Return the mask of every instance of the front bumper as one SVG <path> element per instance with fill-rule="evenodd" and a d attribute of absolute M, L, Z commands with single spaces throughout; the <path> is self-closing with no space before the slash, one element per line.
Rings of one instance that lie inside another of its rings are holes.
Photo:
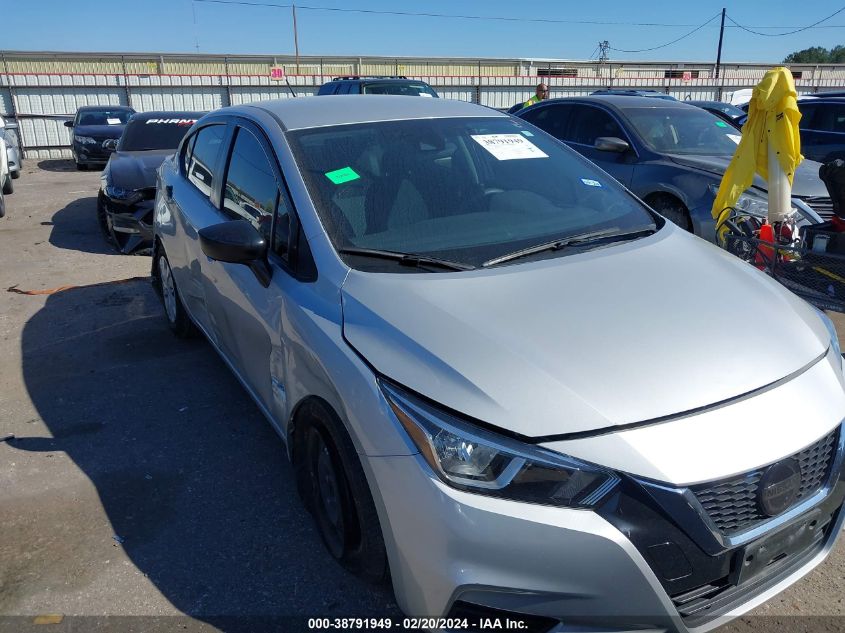
<path fill-rule="evenodd" d="M 80 164 L 91 165 L 98 165 L 105 164 L 110 158 L 112 151 L 102 148 L 102 142 L 109 139 L 104 139 L 94 144 L 81 144 L 74 141 L 71 148 L 74 161 Z"/>
<path fill-rule="evenodd" d="M 107 224 L 120 251 L 124 254 L 146 252 L 151 248 L 153 241 L 153 214 L 154 206 L 152 201 L 144 201 L 137 204 L 128 206 L 114 203 L 107 198 L 103 197 L 104 210 L 107 217 Z"/>
<path fill-rule="evenodd" d="M 816 518 L 820 536 L 737 585 L 746 550 L 772 534 L 768 532 L 753 542 L 720 548 L 702 547 L 694 529 L 677 524 L 664 505 L 657 502 L 637 479 L 625 477 L 621 486 L 594 512 L 520 503 L 463 492 L 444 485 L 418 456 L 372 457 L 365 459 L 380 508 L 396 597 L 401 608 L 412 617 L 456 616 L 470 611 L 538 616 L 537 631 L 558 631 L 564 624 L 617 630 L 628 628 L 679 631 L 707 631 L 767 600 L 809 572 L 827 556 L 842 526 L 845 485 L 840 479 L 841 462 L 837 462 L 823 501 L 778 529 L 785 532 Z M 687 575 L 686 565 L 694 567 L 694 575 Z"/>

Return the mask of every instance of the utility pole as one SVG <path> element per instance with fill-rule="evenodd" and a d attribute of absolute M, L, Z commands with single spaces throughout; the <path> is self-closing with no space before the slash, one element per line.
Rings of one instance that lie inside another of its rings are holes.
<path fill-rule="evenodd" d="M 598 43 L 599 51 L 599 63 L 606 63 L 609 59 L 609 41 L 605 40 Z"/>
<path fill-rule="evenodd" d="M 717 83 L 716 94 L 717 101 L 722 99 L 722 86 L 723 82 L 719 81 L 721 60 L 722 49 L 724 30 L 726 11 L 723 7 L 721 15 L 721 21 L 719 41 L 718 46 L 716 63 L 714 75 Z"/>
<path fill-rule="evenodd" d="M 718 46 L 716 63 L 715 70 L 715 78 L 719 79 L 722 49 L 724 30 L 726 10 L 723 7 L 721 15 L 721 23 L 719 41 Z"/>
<path fill-rule="evenodd" d="M 297 27 L 296 8 L 294 3 L 291 7 L 292 9 L 293 25 L 295 45 L 295 60 L 296 74 L 299 75 L 299 59 L 298 36 Z"/>

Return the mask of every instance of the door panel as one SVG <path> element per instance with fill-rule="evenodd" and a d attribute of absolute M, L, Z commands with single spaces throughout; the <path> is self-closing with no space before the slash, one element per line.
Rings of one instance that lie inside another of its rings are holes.
<path fill-rule="evenodd" d="M 576 104 L 570 117 L 565 138 L 567 144 L 606 171 L 625 186 L 630 186 L 633 174 L 633 169 L 636 155 L 632 147 L 627 152 L 621 153 L 597 150 L 594 145 L 596 138 L 603 137 L 618 137 L 630 144 L 630 139 L 616 120 L 606 111 L 590 105 Z"/>

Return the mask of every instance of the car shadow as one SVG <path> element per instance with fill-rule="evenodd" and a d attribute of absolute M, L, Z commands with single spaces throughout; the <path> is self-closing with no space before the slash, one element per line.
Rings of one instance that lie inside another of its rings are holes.
<path fill-rule="evenodd" d="M 87 196 L 73 200 L 53 215 L 50 222 L 41 223 L 52 226 L 49 242 L 59 248 L 90 253 L 120 255 L 105 239 L 101 233 L 96 216 L 97 210 L 97 196 Z"/>
<path fill-rule="evenodd" d="M 112 528 L 114 538 L 140 572 L 181 612 L 226 631 L 305 630 L 305 617 L 402 617 L 389 587 L 372 587 L 344 571 L 327 553 L 307 512 L 301 506 L 283 444 L 212 347 L 202 338 L 178 341 L 167 327 L 158 298 L 147 279 L 74 288 L 48 296 L 45 306 L 26 323 L 21 340 L 23 376 L 28 394 L 52 437 L 18 437 L 8 442 L 15 451 L 55 453 L 62 450 L 93 483 Z M 64 564 L 86 566 L 85 551 L 63 564 L 46 547 L 36 547 L 37 534 L 32 534 L 26 565 L 36 570 Z M 39 525 L 40 530 L 61 532 L 66 517 L 56 516 L 57 525 Z"/>
<path fill-rule="evenodd" d="M 39 169 L 52 172 L 72 172 L 77 171 L 75 164 L 71 159 L 46 159 L 38 162 L 37 165 Z"/>

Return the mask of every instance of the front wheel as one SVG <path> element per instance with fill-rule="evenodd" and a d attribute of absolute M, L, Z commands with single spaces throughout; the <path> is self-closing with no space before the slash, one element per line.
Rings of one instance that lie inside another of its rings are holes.
<path fill-rule="evenodd" d="M 321 537 L 330 554 L 346 569 L 371 582 L 381 582 L 387 577 L 387 558 L 377 512 L 359 458 L 343 425 L 322 403 L 306 403 L 297 420 L 296 468 L 299 489 L 306 506 L 313 515 Z"/>
<path fill-rule="evenodd" d="M 165 254 L 159 249 L 156 264 L 158 276 L 157 280 L 169 327 L 178 338 L 189 338 L 196 333 L 196 327 L 188 316 L 178 292 L 171 268 Z"/>
<path fill-rule="evenodd" d="M 689 232 L 693 231 L 692 223 L 688 212 L 684 205 L 678 200 L 672 197 L 664 196 L 658 196 L 653 198 L 648 199 L 647 202 L 655 211 L 681 228 Z"/>
<path fill-rule="evenodd" d="M 2 188 L 3 194 L 8 195 L 12 194 L 14 191 L 14 186 L 10 172 L 7 176 Z"/>

